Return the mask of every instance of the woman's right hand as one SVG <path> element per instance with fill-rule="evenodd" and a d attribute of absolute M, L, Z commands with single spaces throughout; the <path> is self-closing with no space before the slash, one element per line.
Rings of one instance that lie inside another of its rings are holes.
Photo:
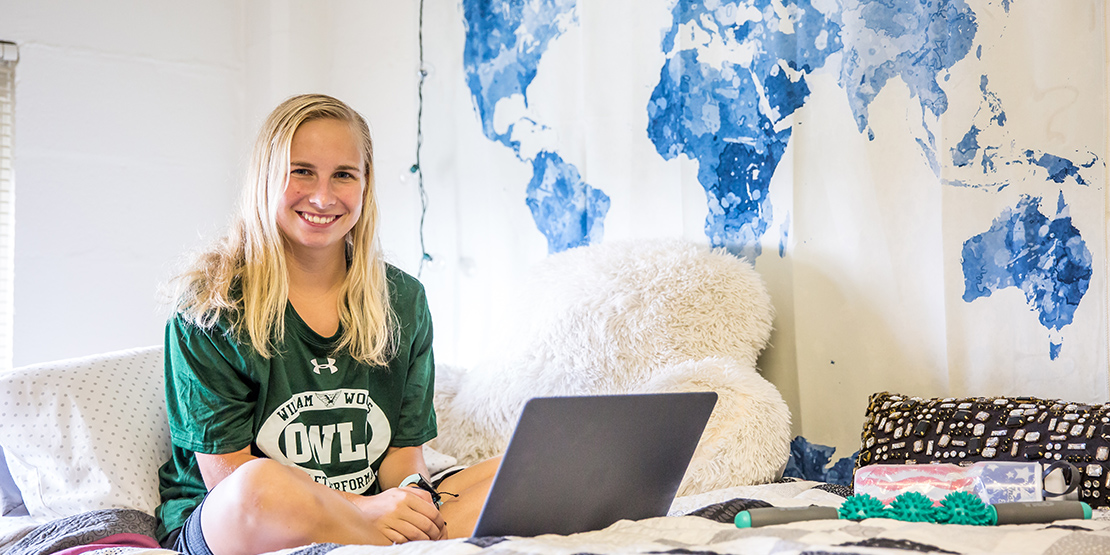
<path fill-rule="evenodd" d="M 412 487 L 388 489 L 376 495 L 363 497 L 351 500 L 368 518 L 378 533 L 392 543 L 403 543 L 409 541 L 446 539 L 446 524 L 428 492 Z"/>

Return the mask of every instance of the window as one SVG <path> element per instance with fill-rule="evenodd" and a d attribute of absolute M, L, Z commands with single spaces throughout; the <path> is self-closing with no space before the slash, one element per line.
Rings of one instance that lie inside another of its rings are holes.
<path fill-rule="evenodd" d="M 14 240 L 14 109 L 15 67 L 18 60 L 18 49 L 14 43 L 0 41 L 0 371 L 11 369 L 13 357 L 13 312 L 14 305 L 13 284 Z"/>

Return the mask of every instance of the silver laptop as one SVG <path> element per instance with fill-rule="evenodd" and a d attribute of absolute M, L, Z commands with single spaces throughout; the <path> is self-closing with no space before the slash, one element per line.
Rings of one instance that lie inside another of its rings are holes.
<path fill-rule="evenodd" d="M 535 398 L 526 403 L 474 529 L 473 536 L 534 536 L 544 534 L 570 534 L 604 528 L 621 519 L 640 519 L 666 515 L 718 397 L 714 392 L 675 393 Z"/>

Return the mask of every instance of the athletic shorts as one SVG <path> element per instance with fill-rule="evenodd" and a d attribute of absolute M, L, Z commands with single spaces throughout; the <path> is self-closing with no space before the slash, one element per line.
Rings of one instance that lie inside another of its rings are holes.
<path fill-rule="evenodd" d="M 177 551 L 187 555 L 213 555 L 203 536 L 201 522 L 202 501 L 191 514 L 182 527 L 171 532 L 161 544 L 163 548 Z"/>

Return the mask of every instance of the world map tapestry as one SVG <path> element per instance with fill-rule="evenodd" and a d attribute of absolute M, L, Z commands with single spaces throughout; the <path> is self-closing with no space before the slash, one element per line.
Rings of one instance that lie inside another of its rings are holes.
<path fill-rule="evenodd" d="M 488 347 L 506 289 L 538 258 L 584 245 L 621 239 L 679 236 L 722 248 L 753 263 L 766 280 L 778 311 L 775 334 L 759 368 L 784 394 L 805 437 L 852 451 L 858 448 L 860 424 L 870 393 L 887 390 L 922 396 L 1025 395 L 1104 403 L 1107 399 L 1106 190 L 1107 121 L 1106 16 L 1102 0 L 428 0 L 423 23 L 428 83 L 425 95 L 426 179 L 454 196 L 452 221 L 429 225 L 431 242 L 447 242 L 460 264 L 426 280 L 430 290 L 453 294 L 455 315 L 445 315 L 450 355 L 464 361 Z"/>

